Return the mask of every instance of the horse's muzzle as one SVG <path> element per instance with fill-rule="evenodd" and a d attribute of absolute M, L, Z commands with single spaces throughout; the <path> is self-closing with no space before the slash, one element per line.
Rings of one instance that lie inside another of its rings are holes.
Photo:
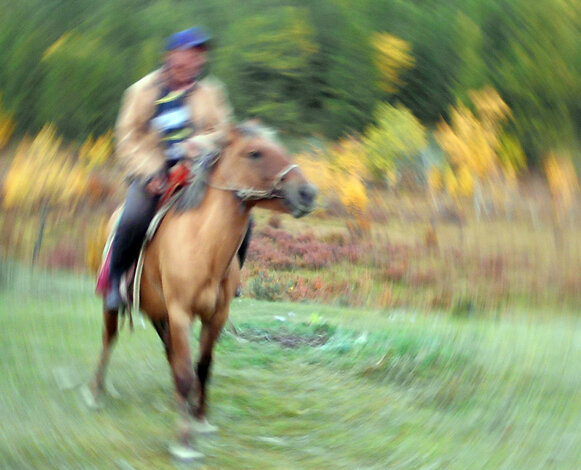
<path fill-rule="evenodd" d="M 316 206 L 316 202 L 318 191 L 317 187 L 310 183 L 287 182 L 282 189 L 284 203 L 293 217 L 298 218 L 308 214 L 314 210 Z"/>

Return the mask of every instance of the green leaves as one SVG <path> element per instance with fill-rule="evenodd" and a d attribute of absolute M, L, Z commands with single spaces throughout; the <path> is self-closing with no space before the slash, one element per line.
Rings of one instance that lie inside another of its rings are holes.
<path fill-rule="evenodd" d="M 427 141 L 424 127 L 410 111 L 401 105 L 394 107 L 383 103 L 378 108 L 375 115 L 377 124 L 368 128 L 365 133 L 364 142 L 368 157 L 367 159 L 370 171 L 379 179 L 386 179 L 393 183 L 397 181 L 397 169 L 403 166 L 412 166 L 419 152 L 426 147 Z"/>
<path fill-rule="evenodd" d="M 217 0 L 205 3 L 164 0 L 125 0 L 121 2 L 78 0 L 64 8 L 63 0 L 28 0 L 11 5 L 11 14 L 0 17 L 0 91 L 15 122 L 17 134 L 38 132 L 46 122 L 54 122 L 65 139 L 81 141 L 91 134 L 100 134 L 113 127 L 123 89 L 162 63 L 164 39 L 173 32 L 196 24 L 206 27 L 214 38 L 209 69 L 226 82 L 238 118 L 256 117 L 293 135 L 318 134 L 331 139 L 364 131 L 373 121 L 373 112 L 381 102 L 402 103 L 425 126 L 432 127 L 448 116 L 456 101 L 467 102 L 469 90 L 492 86 L 513 111 L 509 132 L 521 144 L 528 161 L 540 161 L 541 156 L 555 146 L 574 147 L 581 127 L 580 4 L 566 0 L 480 0 L 437 2 L 405 2 L 397 0 L 371 0 L 355 5 L 347 0 L 248 0 L 242 4 L 234 0 Z"/>

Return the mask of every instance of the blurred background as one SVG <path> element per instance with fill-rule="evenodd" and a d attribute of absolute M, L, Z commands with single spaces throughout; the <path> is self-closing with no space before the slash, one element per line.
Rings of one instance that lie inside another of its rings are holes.
<path fill-rule="evenodd" d="M 205 443 L 209 468 L 581 468 L 581 412 L 581 324 L 581 202 L 578 176 L 581 165 L 581 8 L 580 0 L 316 0 L 179 1 L 175 0 L 1 0 L 0 33 L 0 262 L 0 363 L 7 376 L 0 402 L 0 465 L 16 468 L 166 468 L 165 452 L 155 439 L 171 434 L 171 386 L 154 336 L 132 338 L 117 365 L 119 388 L 134 399 L 130 409 L 118 404 L 98 423 L 73 398 L 73 391 L 87 376 L 99 348 L 99 301 L 93 295 L 93 273 L 100 264 L 106 219 L 126 192 L 114 155 L 112 131 L 124 89 L 160 65 L 166 36 L 194 25 L 204 26 L 213 37 L 208 71 L 225 83 L 238 120 L 256 117 L 275 129 L 304 172 L 322 191 L 316 213 L 302 220 L 260 212 L 242 284 L 243 297 L 232 308 L 238 336 L 227 334 L 220 345 L 216 400 L 239 396 L 229 406 L 217 404 L 216 418 L 225 429 L 236 420 L 240 432 L 222 434 L 223 445 Z M 258 376 L 232 378 L 241 367 L 228 356 L 249 344 L 256 349 L 246 359 L 273 397 L 268 411 L 242 393 Z M 257 406 L 276 425 L 263 440 L 246 441 Z M 293 383 L 302 389 L 317 364 L 314 398 L 294 396 L 291 411 L 279 409 Z M 163 399 L 155 409 L 157 426 L 138 434 L 149 416 L 142 403 Z M 288 361 L 297 367 L 296 375 L 271 383 L 273 369 L 288 372 Z M 152 352 L 157 362 L 144 364 L 135 348 Z M 345 389 L 336 390 L 339 371 L 349 377 Z M 305 412 L 310 417 L 302 430 L 293 428 Z M 120 413 L 128 422 L 126 431 L 117 429 Z M 130 381 L 122 370 L 134 367 L 140 363 Z M 335 423 L 331 409 L 344 413 Z M 112 454 L 102 454 L 114 440 Z"/>

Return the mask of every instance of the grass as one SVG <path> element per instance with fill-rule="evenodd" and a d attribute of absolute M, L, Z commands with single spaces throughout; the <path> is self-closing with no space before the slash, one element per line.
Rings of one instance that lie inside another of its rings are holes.
<path fill-rule="evenodd" d="M 210 419 L 221 428 L 217 436 L 197 440 L 197 446 L 207 457 L 197 466 L 209 469 L 271 468 L 276 469 L 497 469 L 572 469 L 581 467 L 581 368 L 581 321 L 553 312 L 527 312 L 505 318 L 458 318 L 442 315 L 425 316 L 409 310 L 361 310 L 309 304 L 273 303 L 242 299 L 233 302 L 231 317 L 240 335 L 225 333 L 217 346 L 210 392 Z M 151 327 L 122 330 L 120 341 L 113 355 L 109 376 L 122 399 L 105 398 L 105 409 L 95 413 L 86 408 L 76 387 L 91 375 L 100 346 L 100 302 L 92 295 L 92 282 L 84 278 L 62 274 L 49 275 L 12 270 L 0 298 L 0 371 L 0 468 L 16 469 L 61 468 L 111 469 L 175 468 L 166 448 L 174 433 L 173 388 L 160 342 Z"/>

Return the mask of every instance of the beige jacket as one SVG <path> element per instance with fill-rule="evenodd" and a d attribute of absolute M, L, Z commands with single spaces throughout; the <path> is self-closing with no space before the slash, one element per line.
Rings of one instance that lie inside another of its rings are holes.
<path fill-rule="evenodd" d="M 156 70 L 135 83 L 125 91 L 115 131 L 116 143 L 116 154 L 123 166 L 126 175 L 130 177 L 146 178 L 163 169 L 165 158 L 160 136 L 156 130 L 152 129 L 149 123 L 155 112 L 155 101 L 159 97 L 163 83 L 161 70 Z M 189 139 L 203 149 L 214 149 L 224 144 L 229 124 L 232 119 L 232 109 L 227 98 L 223 84 L 215 78 L 208 77 L 200 81 L 187 98 L 196 134 Z"/>

